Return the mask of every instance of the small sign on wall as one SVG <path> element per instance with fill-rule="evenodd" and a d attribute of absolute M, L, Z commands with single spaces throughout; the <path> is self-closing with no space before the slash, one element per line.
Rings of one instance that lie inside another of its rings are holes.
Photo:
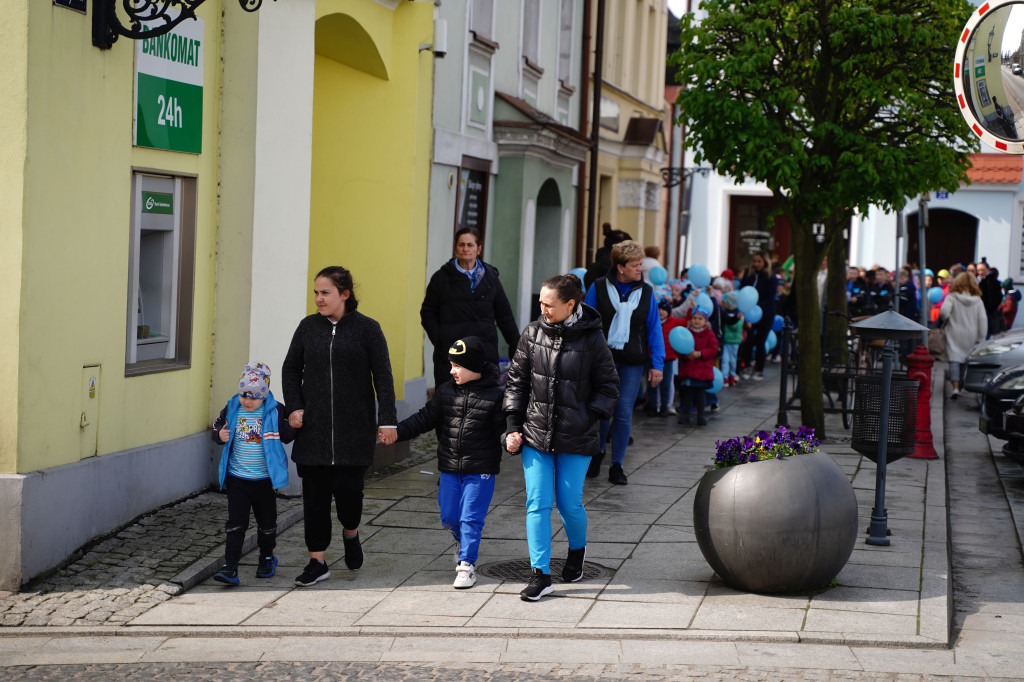
<path fill-rule="evenodd" d="M 86 0 L 53 0 L 53 5 L 62 7 L 77 11 L 85 14 L 87 10 L 86 5 Z"/>

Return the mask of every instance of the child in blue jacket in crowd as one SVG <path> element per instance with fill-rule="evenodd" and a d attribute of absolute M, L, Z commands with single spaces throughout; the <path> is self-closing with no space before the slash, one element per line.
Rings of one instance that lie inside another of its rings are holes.
<path fill-rule="evenodd" d="M 397 441 L 405 441 L 432 430 L 436 431 L 438 442 L 437 454 L 440 476 L 438 498 L 442 525 L 451 532 L 455 541 L 456 577 L 452 587 L 458 589 L 471 588 L 476 582 L 475 568 L 486 515 L 492 499 L 503 450 L 500 443 L 500 434 L 504 431 L 505 419 L 502 409 L 504 390 L 500 384 L 497 367 L 487 361 L 483 343 L 479 338 L 471 336 L 455 341 L 448 351 L 453 381 L 438 386 L 433 398 L 419 411 L 397 425 Z"/>
<path fill-rule="evenodd" d="M 246 365 L 240 380 L 238 393 L 230 399 L 213 425 L 213 439 L 223 445 L 219 469 L 219 481 L 221 489 L 227 488 L 228 518 L 225 525 L 226 537 L 225 564 L 214 577 L 216 581 L 230 585 L 239 585 L 238 566 L 251 509 L 255 518 L 260 556 L 256 572 L 256 578 L 270 578 L 276 573 L 277 559 L 273 554 L 276 543 L 276 491 L 289 485 L 287 457 L 282 444 L 293 441 L 296 431 L 288 424 L 284 407 L 277 402 L 270 390 L 270 368 L 262 362 L 251 362 Z"/>

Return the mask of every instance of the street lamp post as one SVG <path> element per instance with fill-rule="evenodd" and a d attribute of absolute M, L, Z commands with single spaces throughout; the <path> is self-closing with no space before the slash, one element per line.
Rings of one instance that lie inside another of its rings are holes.
<path fill-rule="evenodd" d="M 875 490 L 875 499 L 866 541 L 868 545 L 888 546 L 887 511 L 885 507 L 885 490 L 889 435 L 889 416 L 892 373 L 895 355 L 894 342 L 919 336 L 925 328 L 891 309 L 850 325 L 853 330 L 867 340 L 878 339 L 885 341 L 881 381 L 880 412 L 878 426 L 878 435 Z"/>

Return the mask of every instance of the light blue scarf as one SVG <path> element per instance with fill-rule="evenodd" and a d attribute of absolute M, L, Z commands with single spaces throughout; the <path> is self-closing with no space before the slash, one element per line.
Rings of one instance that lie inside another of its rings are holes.
<path fill-rule="evenodd" d="M 610 301 L 616 311 L 611 323 L 608 334 L 608 344 L 610 348 L 620 350 L 624 348 L 629 339 L 631 316 L 638 306 L 643 292 L 643 287 L 639 287 L 630 292 L 627 301 L 621 301 L 621 296 L 617 287 L 609 277 L 606 282 Z"/>

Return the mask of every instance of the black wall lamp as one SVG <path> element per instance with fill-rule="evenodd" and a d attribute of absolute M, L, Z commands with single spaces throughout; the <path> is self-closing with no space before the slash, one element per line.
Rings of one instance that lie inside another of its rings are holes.
<path fill-rule="evenodd" d="M 670 188 L 679 185 L 686 179 L 698 173 L 707 178 L 709 174 L 713 169 L 709 167 L 667 167 L 661 169 L 661 173 L 663 180 L 663 187 Z"/>
<path fill-rule="evenodd" d="M 101 49 L 110 49 L 119 36 L 123 36 L 133 40 L 153 38 L 168 33 L 184 20 L 196 18 L 196 10 L 205 0 L 119 0 L 127 19 L 127 24 L 122 23 L 117 11 L 118 0 L 93 0 L 93 15 L 92 38 L 93 45 Z M 263 0 L 238 0 L 240 7 L 247 12 L 255 12 L 261 7 Z"/>

